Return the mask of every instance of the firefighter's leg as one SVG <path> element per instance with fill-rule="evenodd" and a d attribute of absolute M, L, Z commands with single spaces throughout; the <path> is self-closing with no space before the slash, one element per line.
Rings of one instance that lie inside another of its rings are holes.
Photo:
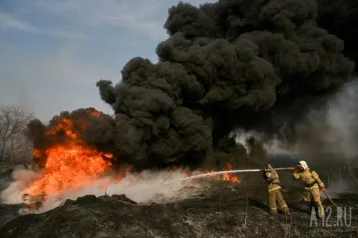
<path fill-rule="evenodd" d="M 288 208 L 287 204 L 284 199 L 282 194 L 281 190 L 277 190 L 276 192 L 276 196 L 277 202 L 280 207 L 282 210 L 286 215 L 290 215 L 290 212 Z"/>
<path fill-rule="evenodd" d="M 316 207 L 315 206 L 314 201 L 313 202 L 311 191 L 308 189 L 306 189 L 305 196 L 304 195 L 304 199 L 308 204 L 310 213 L 311 211 L 312 213 L 312 208 Z"/>
<path fill-rule="evenodd" d="M 276 191 L 273 191 L 269 192 L 269 202 L 270 210 L 271 214 L 277 214 L 276 198 Z"/>
<path fill-rule="evenodd" d="M 322 217 L 324 216 L 324 208 L 321 201 L 320 196 L 319 188 L 315 188 L 311 190 L 311 194 L 316 205 L 318 210 L 319 210 L 319 216 Z"/>
<path fill-rule="evenodd" d="M 303 196 L 303 200 L 306 202 L 310 202 L 311 200 L 311 195 L 309 191 L 307 190 L 306 190 Z"/>

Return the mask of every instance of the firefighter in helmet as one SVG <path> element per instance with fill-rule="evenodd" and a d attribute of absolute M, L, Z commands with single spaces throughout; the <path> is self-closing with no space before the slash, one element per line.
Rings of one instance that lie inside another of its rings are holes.
<path fill-rule="evenodd" d="M 319 216 L 322 217 L 324 216 L 324 208 L 321 201 L 320 194 L 320 187 L 323 192 L 325 192 L 326 191 L 324 183 L 320 179 L 318 174 L 314 171 L 310 171 L 310 169 L 305 161 L 300 161 L 299 163 L 294 170 L 293 175 L 296 179 L 302 179 L 305 185 L 305 191 L 306 189 L 305 196 L 304 194 L 303 198 L 305 201 L 310 203 L 311 208 L 315 206 L 319 211 Z"/>
<path fill-rule="evenodd" d="M 272 168 L 271 164 L 267 164 L 265 169 L 264 172 L 264 176 L 266 180 L 268 185 L 269 201 L 270 211 L 273 215 L 278 213 L 277 206 L 278 205 L 286 215 L 291 215 L 291 214 L 287 205 L 283 197 L 281 190 L 280 182 L 278 174 L 276 170 Z"/>

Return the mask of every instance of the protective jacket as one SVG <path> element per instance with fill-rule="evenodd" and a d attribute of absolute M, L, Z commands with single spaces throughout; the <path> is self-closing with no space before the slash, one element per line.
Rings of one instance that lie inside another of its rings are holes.
<path fill-rule="evenodd" d="M 300 179 L 304 182 L 305 186 L 306 193 L 303 197 L 304 200 L 311 203 L 312 205 L 312 199 L 316 204 L 317 208 L 319 208 L 319 214 L 320 216 L 324 216 L 324 208 L 321 201 L 319 189 L 321 188 L 325 188 L 324 184 L 319 177 L 319 175 L 314 171 L 310 171 L 309 168 L 308 168 L 301 171 L 295 171 L 294 170 L 293 175 L 296 179 Z"/>
<path fill-rule="evenodd" d="M 323 188 L 325 187 L 324 183 L 321 180 L 318 175 L 315 171 L 311 171 L 308 169 L 307 169 L 300 172 L 294 172 L 293 175 L 296 179 L 300 179 L 304 182 L 305 186 L 305 189 Z"/>
<path fill-rule="evenodd" d="M 273 169 L 271 169 L 266 172 L 266 177 L 268 185 L 268 191 L 270 192 L 281 189 L 279 177 L 277 171 Z"/>

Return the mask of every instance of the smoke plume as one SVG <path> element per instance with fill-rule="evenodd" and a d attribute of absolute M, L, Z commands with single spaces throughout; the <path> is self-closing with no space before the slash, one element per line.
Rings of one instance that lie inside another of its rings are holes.
<path fill-rule="evenodd" d="M 311 109 L 304 120 L 296 124 L 295 130 L 296 132 L 296 142 L 293 149 L 300 153 L 309 153 L 313 154 L 317 153 L 338 154 L 342 155 L 347 158 L 352 158 L 358 154 L 357 144 L 358 142 L 358 130 L 357 126 L 358 116 L 358 105 L 356 104 L 358 97 L 356 93 L 358 90 L 358 81 L 353 81 L 344 85 L 339 92 L 338 92 L 318 108 Z"/>
<path fill-rule="evenodd" d="M 100 80 L 97 84 L 102 100 L 111 105 L 115 113 L 114 119 L 106 115 L 99 117 L 93 117 L 81 109 L 71 113 L 63 113 L 59 116 L 75 117 L 79 115 L 89 118 L 91 126 L 86 128 L 82 134 L 85 141 L 103 151 L 114 153 L 122 162 L 131 164 L 138 168 L 158 167 L 170 164 L 183 164 L 196 165 L 206 163 L 215 163 L 218 148 L 228 147 L 233 140 L 227 138 L 234 129 L 252 130 L 271 138 L 277 137 L 290 143 L 296 143 L 298 138 L 302 138 L 302 130 L 297 129 L 311 109 L 320 105 L 352 78 L 355 65 L 351 59 L 356 59 L 351 50 L 356 46 L 348 40 L 347 46 L 352 48 L 344 49 L 344 41 L 331 33 L 336 33 L 345 40 L 349 39 L 346 32 L 352 28 L 355 5 L 349 5 L 351 1 L 339 1 L 339 11 L 332 11 L 336 5 L 327 0 L 239 0 L 235 1 L 220 0 L 216 3 L 209 3 L 196 7 L 186 3 L 181 3 L 169 9 L 169 15 L 164 25 L 169 35 L 168 39 L 160 43 L 155 50 L 159 58 L 159 63 L 153 63 L 146 59 L 138 57 L 132 59 L 122 68 L 122 81 L 116 84 L 106 80 Z M 52 142 L 43 139 L 41 135 L 47 128 L 38 121 L 33 121 L 28 127 L 37 148 Z M 235 143 L 228 153 L 234 154 L 243 153 L 247 159 L 247 149 Z M 255 157 L 265 156 L 265 152 L 259 152 Z M 330 24 L 332 20 L 337 20 L 336 24 Z M 253 145 L 259 141 L 252 140 Z M 347 27 L 342 29 L 338 25 Z"/>

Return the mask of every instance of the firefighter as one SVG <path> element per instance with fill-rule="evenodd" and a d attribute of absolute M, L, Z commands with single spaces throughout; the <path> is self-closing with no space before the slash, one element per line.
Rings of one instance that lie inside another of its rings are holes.
<path fill-rule="evenodd" d="M 311 208 L 315 206 L 319 211 L 319 216 L 322 217 L 324 216 L 324 208 L 321 201 L 320 194 L 320 187 L 323 192 L 325 192 L 326 191 L 324 183 L 320 179 L 318 174 L 314 171 L 310 171 L 310 169 L 305 161 L 300 161 L 299 163 L 294 170 L 293 175 L 296 179 L 300 179 L 301 178 L 305 185 L 305 189 L 306 191 L 304 196 L 303 197 L 304 201 L 309 202 Z"/>
<path fill-rule="evenodd" d="M 264 172 L 264 176 L 266 180 L 268 185 L 269 201 L 270 210 L 271 214 L 277 214 L 278 212 L 277 205 L 279 206 L 286 215 L 291 215 L 291 213 L 283 197 L 281 190 L 280 182 L 278 174 L 276 170 L 272 168 L 271 164 L 266 164 L 267 167 Z"/>

